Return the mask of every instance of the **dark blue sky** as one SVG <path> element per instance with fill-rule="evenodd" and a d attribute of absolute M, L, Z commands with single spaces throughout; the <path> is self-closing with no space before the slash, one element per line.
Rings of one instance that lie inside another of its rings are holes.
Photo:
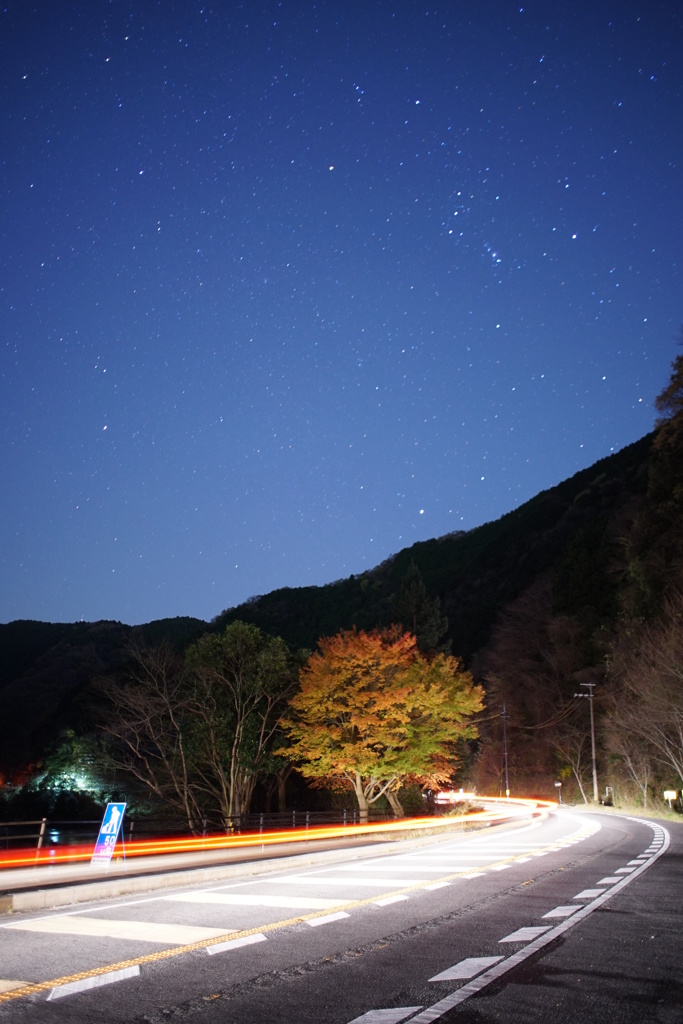
<path fill-rule="evenodd" d="M 321 584 L 368 569 L 413 542 L 493 520 L 536 494 L 650 431 L 654 398 L 667 381 L 683 315 L 681 271 L 683 11 L 679 2 L 470 0 L 424 5 L 414 2 L 68 2 L 5 2 L 0 17 L 0 308 L 2 339 L 0 390 L 0 620 L 108 618 L 134 623 L 183 613 L 208 618 L 252 595 L 283 586 Z"/>

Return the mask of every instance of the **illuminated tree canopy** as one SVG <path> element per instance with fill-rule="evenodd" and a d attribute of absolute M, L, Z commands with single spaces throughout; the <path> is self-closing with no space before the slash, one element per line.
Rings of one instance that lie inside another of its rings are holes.
<path fill-rule="evenodd" d="M 315 779 L 322 785 L 353 789 L 362 816 L 367 816 L 369 806 L 385 794 L 397 814 L 403 813 L 396 794 L 407 781 L 435 786 L 448 780 L 457 762 L 456 741 L 477 736 L 470 717 L 483 708 L 482 692 L 456 658 L 442 654 L 427 657 L 419 652 L 415 636 L 392 629 L 378 631 L 344 631 L 322 640 L 300 673 L 300 689 L 289 701 L 289 712 L 280 723 L 290 742 L 283 754 L 296 762 L 303 776 Z"/>

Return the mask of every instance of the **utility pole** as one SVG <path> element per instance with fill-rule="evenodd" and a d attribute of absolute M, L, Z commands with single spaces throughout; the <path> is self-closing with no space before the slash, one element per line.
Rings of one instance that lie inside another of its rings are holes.
<path fill-rule="evenodd" d="M 508 759 L 507 736 L 506 727 L 507 715 L 505 702 L 503 705 L 503 710 L 500 716 L 503 721 L 504 745 L 504 756 L 505 778 L 505 784 L 506 786 L 505 793 L 507 799 L 510 795 L 508 771 Z"/>
<path fill-rule="evenodd" d="M 598 784 L 597 777 L 595 736 L 593 702 L 594 694 L 593 692 L 595 685 L 594 683 L 581 683 L 580 685 L 588 688 L 589 693 L 578 693 L 573 695 L 578 698 L 589 698 L 591 734 L 592 765 L 593 787 L 593 797 L 596 804 L 599 800 Z"/>

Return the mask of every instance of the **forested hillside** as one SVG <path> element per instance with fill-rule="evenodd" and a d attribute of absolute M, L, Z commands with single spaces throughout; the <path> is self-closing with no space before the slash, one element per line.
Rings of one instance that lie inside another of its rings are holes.
<path fill-rule="evenodd" d="M 370 571 L 320 587 L 277 590 L 217 616 L 216 626 L 239 618 L 278 634 L 295 647 L 313 647 L 319 637 L 350 627 L 369 628 L 394 622 L 395 603 L 412 562 L 417 566 L 429 595 L 440 599 L 442 612 L 448 617 L 447 635 L 453 650 L 469 663 L 475 653 L 487 644 L 494 624 L 503 607 L 546 571 L 558 571 L 562 601 L 583 604 L 586 599 L 586 586 L 575 587 L 577 578 L 586 583 L 589 572 L 592 593 L 614 590 L 613 583 L 604 578 L 613 529 L 623 520 L 633 515 L 646 490 L 652 434 L 639 441 L 539 495 L 498 520 L 472 530 L 414 544 Z M 611 604 L 606 593 L 601 602 Z"/>
<path fill-rule="evenodd" d="M 421 651 L 456 655 L 484 688 L 487 709 L 479 716 L 479 740 L 460 757 L 460 779 L 488 790 L 553 793 L 554 781 L 562 781 L 566 792 L 589 799 L 597 776 L 591 763 L 588 706 L 577 694 L 594 699 L 601 782 L 646 800 L 654 785 L 676 783 L 683 758 L 669 727 L 683 712 L 672 686 L 670 664 L 680 665 L 683 493 L 683 450 L 680 400 L 683 363 L 678 357 L 671 383 L 657 401 L 662 416 L 656 432 L 546 491 L 493 523 L 405 548 L 374 569 L 321 587 L 283 588 L 222 612 L 210 623 L 185 617 L 133 627 L 111 622 L 64 624 L 16 622 L 0 626 L 0 681 L 6 725 L 0 757 L 0 768 L 6 779 L 46 760 L 67 734 L 72 753 L 82 740 L 99 749 L 104 706 L 120 708 L 154 689 L 170 707 L 168 695 L 189 670 L 210 690 L 211 664 L 195 652 L 222 649 L 240 623 L 255 629 L 262 647 L 270 636 L 284 642 L 292 657 L 287 678 L 321 639 L 349 629 L 374 630 L 397 624 L 415 635 Z M 290 769 L 263 749 L 259 755 L 262 782 L 271 774 L 282 801 Z M 639 732 L 637 719 L 626 714 L 625 693 L 643 721 L 660 721 L 660 736 Z M 111 762 L 130 772 L 144 752 L 138 736 L 138 752 Z M 660 704 L 653 708 L 647 681 Z M 507 747 L 503 743 L 503 709 Z"/>

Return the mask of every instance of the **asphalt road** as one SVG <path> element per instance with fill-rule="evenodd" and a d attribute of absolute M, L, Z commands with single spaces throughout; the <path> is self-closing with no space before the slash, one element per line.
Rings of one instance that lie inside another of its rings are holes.
<path fill-rule="evenodd" d="M 48 912 L 19 914 L 0 919 L 0 1021 L 175 1024 L 439 1024 L 598 1022 L 602 1024 L 679 1024 L 683 1019 L 683 969 L 680 960 L 683 825 L 641 821 L 613 814 L 560 811 L 536 823 L 404 843 L 399 851 L 359 849 L 342 862 L 293 865 L 269 873 L 91 903 Z"/>

